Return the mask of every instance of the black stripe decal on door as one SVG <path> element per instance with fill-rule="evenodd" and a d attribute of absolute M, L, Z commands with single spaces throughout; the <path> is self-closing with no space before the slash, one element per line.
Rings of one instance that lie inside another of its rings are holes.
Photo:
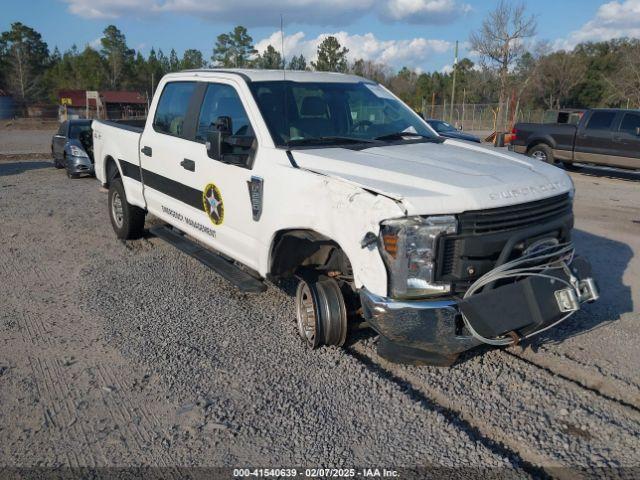
<path fill-rule="evenodd" d="M 131 178 L 139 182 L 141 181 L 140 172 L 140 168 L 139 166 L 121 159 L 119 160 L 123 175 L 129 178 Z"/>
<path fill-rule="evenodd" d="M 144 180 L 144 184 L 150 188 L 156 190 L 198 210 L 203 210 L 202 191 L 193 188 L 189 186 L 163 176 L 149 170 L 143 169 L 136 165 L 120 159 L 122 170 L 124 175 L 135 180 L 140 181 L 140 172 L 142 172 L 142 176 Z"/>

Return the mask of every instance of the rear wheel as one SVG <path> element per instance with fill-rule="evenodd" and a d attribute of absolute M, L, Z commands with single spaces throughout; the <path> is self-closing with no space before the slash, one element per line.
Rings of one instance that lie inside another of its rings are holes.
<path fill-rule="evenodd" d="M 553 165 L 555 162 L 554 158 L 553 153 L 550 147 L 544 144 L 538 144 L 531 148 L 528 152 L 529 156 L 536 159 Z"/>
<path fill-rule="evenodd" d="M 132 239 L 139 238 L 143 233 L 145 218 L 145 211 L 138 207 L 131 205 L 127 201 L 123 185 L 120 177 L 112 180 L 110 184 L 108 198 L 109 214 L 112 226 L 118 238 L 123 239 Z"/>
<path fill-rule="evenodd" d="M 309 276 L 300 280 L 296 293 L 297 323 L 300 336 L 308 347 L 313 349 L 323 345 L 343 345 L 346 339 L 347 331 L 347 314 L 344 297 L 337 281 L 323 275 Z"/>

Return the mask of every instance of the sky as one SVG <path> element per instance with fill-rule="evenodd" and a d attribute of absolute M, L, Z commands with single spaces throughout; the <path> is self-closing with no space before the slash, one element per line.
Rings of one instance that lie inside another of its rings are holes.
<path fill-rule="evenodd" d="M 88 44 L 98 48 L 103 29 L 110 24 L 116 25 L 126 36 L 129 46 L 147 55 L 152 47 L 168 53 L 173 47 L 180 55 L 187 48 L 200 49 L 208 60 L 217 35 L 231 30 L 238 24 L 246 26 L 258 50 L 263 50 L 270 42 L 280 51 L 280 14 L 284 17 L 285 58 L 302 53 L 308 60 L 313 59 L 317 44 L 328 35 L 335 35 L 349 50 L 349 60 L 362 58 L 386 63 L 396 70 L 404 66 L 419 71 L 444 71 L 452 66 L 456 39 L 460 42 L 460 55 L 474 57 L 468 50 L 469 33 L 478 29 L 487 13 L 495 8 L 499 0 L 168 0 L 1 0 L 0 31 L 8 30 L 13 22 L 19 21 L 39 31 L 52 50 L 57 46 L 62 52 L 75 44 L 80 48 Z M 536 41 L 548 41 L 551 49 L 570 49 L 579 42 L 603 40 L 624 36 L 640 38 L 640 0 L 523 0 L 528 12 L 537 18 Z"/>

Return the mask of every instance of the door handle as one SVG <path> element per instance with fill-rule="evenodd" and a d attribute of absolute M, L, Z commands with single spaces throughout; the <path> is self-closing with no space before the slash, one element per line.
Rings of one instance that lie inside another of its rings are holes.
<path fill-rule="evenodd" d="M 195 171 L 195 163 L 193 160 L 187 159 L 183 159 L 183 161 L 179 164 L 185 169 L 191 171 Z"/>
<path fill-rule="evenodd" d="M 142 153 L 147 156 L 150 157 L 152 156 L 152 148 L 147 146 L 144 146 L 141 150 Z"/>

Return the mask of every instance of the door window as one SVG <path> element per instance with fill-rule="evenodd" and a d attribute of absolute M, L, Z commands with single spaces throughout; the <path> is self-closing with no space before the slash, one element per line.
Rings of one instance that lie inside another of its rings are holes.
<path fill-rule="evenodd" d="M 207 90 L 201 108 L 196 133 L 196 141 L 203 143 L 207 142 L 207 137 L 208 133 L 216 130 L 216 122 L 219 122 L 220 117 L 227 117 L 230 121 L 230 131 L 232 135 L 241 136 L 253 136 L 254 133 L 245 110 L 236 90 L 232 86 L 221 84 L 212 84 L 208 85 Z"/>
<path fill-rule="evenodd" d="M 597 111 L 592 114 L 587 126 L 586 129 L 593 130 L 609 130 L 615 117 L 616 113 L 614 112 L 603 111 L 597 112 Z"/>
<path fill-rule="evenodd" d="M 184 125 L 187 112 L 191 98 L 196 86 L 196 82 L 172 82 L 166 84 L 164 88 L 157 107 L 153 124 L 154 131 L 184 138 Z"/>
<path fill-rule="evenodd" d="M 620 131 L 635 136 L 637 133 L 637 129 L 640 128 L 640 115 L 628 113 L 624 115 L 622 122 L 620 126 Z"/>

